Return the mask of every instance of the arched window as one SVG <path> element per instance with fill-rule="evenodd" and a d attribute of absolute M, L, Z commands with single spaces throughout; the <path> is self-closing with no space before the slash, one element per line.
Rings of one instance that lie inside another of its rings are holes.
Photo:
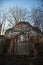
<path fill-rule="evenodd" d="M 21 34 L 20 41 L 23 41 L 24 40 L 24 36 L 22 35 Z"/>

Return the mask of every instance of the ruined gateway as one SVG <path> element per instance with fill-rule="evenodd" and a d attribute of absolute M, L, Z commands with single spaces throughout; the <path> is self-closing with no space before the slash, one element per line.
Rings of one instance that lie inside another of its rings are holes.
<path fill-rule="evenodd" d="M 30 25 L 30 23 L 26 22 L 18 22 L 14 27 L 7 30 L 6 29 L 5 36 L 11 38 L 12 38 L 10 45 L 10 47 L 8 49 L 7 53 L 11 54 L 15 54 L 18 55 L 19 53 L 19 55 L 23 54 L 21 55 L 26 54 L 28 55 L 31 54 L 32 51 L 35 56 L 34 52 L 35 54 L 35 48 L 34 43 L 32 43 L 31 39 L 30 41 L 30 36 L 35 36 L 33 37 L 37 36 L 41 36 L 42 34 L 40 30 Z M 31 51 L 31 52 L 30 53 L 30 51 Z"/>

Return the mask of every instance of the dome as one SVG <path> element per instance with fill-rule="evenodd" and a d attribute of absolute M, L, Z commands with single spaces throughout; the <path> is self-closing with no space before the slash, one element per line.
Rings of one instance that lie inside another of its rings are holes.
<path fill-rule="evenodd" d="M 30 28 L 28 27 L 32 27 L 31 26 L 29 22 L 20 22 L 16 24 L 15 27 L 16 30 L 26 30 Z"/>
<path fill-rule="evenodd" d="M 10 37 L 16 36 L 22 33 L 22 32 L 28 34 L 30 36 L 35 36 L 42 35 L 41 31 L 38 29 L 32 26 L 31 25 L 29 22 L 18 22 L 14 27 L 7 30 L 6 29 L 5 36 Z"/>

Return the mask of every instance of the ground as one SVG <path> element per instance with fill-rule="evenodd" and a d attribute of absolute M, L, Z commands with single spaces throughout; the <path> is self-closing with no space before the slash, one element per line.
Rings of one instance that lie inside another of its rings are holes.
<path fill-rule="evenodd" d="M 43 65 L 42 62 L 43 64 L 43 58 L 35 58 L 26 56 L 20 55 L 14 55 L 12 56 L 13 55 L 9 56 L 2 55 L 4 56 L 0 56 L 0 65 Z"/>

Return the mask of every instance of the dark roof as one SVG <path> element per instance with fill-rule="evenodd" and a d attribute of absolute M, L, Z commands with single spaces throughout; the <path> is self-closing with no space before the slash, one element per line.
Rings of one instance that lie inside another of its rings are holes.
<path fill-rule="evenodd" d="M 6 30 L 5 33 L 5 35 L 7 31 L 8 32 L 14 29 L 12 28 L 10 28 Z"/>
<path fill-rule="evenodd" d="M 32 25 L 32 28 L 33 30 L 39 32 L 37 33 L 42 33 L 43 34 L 40 29 L 36 28 L 38 27 L 33 27 Z"/>
<path fill-rule="evenodd" d="M 18 22 L 15 26 L 15 27 L 7 29 L 5 33 L 6 35 L 6 32 L 13 31 L 13 30 L 18 24 L 18 27 L 20 23 L 21 24 L 27 25 L 31 27 L 32 27 L 33 30 L 39 33 L 42 33 L 43 34 L 41 31 L 42 30 L 37 29 L 39 28 L 34 27 L 28 22 Z"/>
<path fill-rule="evenodd" d="M 12 30 L 13 32 L 13 28 L 14 28 L 18 25 L 19 27 L 19 24 L 23 24 L 26 25 L 26 24 L 30 26 L 32 25 L 28 22 L 19 22 L 12 28 L 10 28 L 6 30 L 5 35 L 7 31 L 8 32 Z"/>
<path fill-rule="evenodd" d="M 19 25 L 20 24 L 25 24 L 26 26 L 26 24 L 30 26 L 32 25 L 28 22 L 23 22 L 25 21 L 21 22 L 18 22 L 15 26 Z"/>

